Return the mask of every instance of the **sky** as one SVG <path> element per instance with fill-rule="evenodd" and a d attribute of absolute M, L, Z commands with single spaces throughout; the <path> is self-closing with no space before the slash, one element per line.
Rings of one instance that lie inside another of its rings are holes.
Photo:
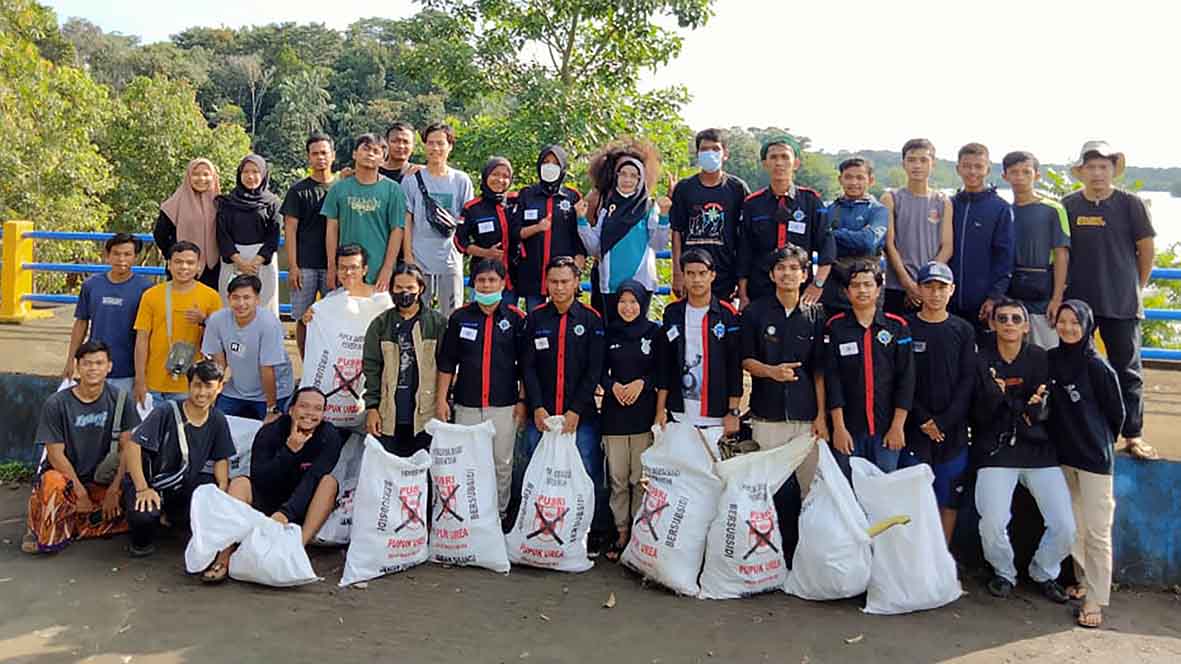
<path fill-rule="evenodd" d="M 1047 163 L 1072 161 L 1084 140 L 1106 139 L 1127 153 L 1129 164 L 1141 166 L 1181 166 L 1181 133 L 1175 126 L 1181 91 L 1177 83 L 1176 28 L 1181 18 L 1181 3 L 1134 0 L 1099 2 L 1092 0 L 885 1 L 799 2 L 775 0 L 716 0 L 714 16 L 704 28 L 687 34 L 680 57 L 644 77 L 645 85 L 686 85 L 693 99 L 681 112 L 691 126 L 780 126 L 809 137 L 821 150 L 898 149 L 907 138 L 922 136 L 933 140 L 941 156 L 951 156 L 963 142 L 985 142 L 996 160 L 1009 150 L 1028 149 Z M 60 19 L 79 15 L 107 30 L 140 36 L 146 42 L 159 41 L 190 26 L 263 24 L 276 21 L 322 22 L 337 30 L 376 11 L 390 17 L 406 16 L 418 8 L 406 0 L 380 4 L 367 0 L 267 0 L 205 0 L 197 4 L 133 0 L 41 0 L 56 10 Z"/>

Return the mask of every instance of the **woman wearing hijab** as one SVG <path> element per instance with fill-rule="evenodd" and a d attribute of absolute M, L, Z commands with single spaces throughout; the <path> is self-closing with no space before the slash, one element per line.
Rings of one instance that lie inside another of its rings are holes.
<path fill-rule="evenodd" d="M 1102 624 L 1104 607 L 1109 603 L 1112 569 L 1112 528 L 1115 504 L 1113 489 L 1114 445 L 1126 416 L 1115 370 L 1096 351 L 1093 341 L 1095 326 L 1092 310 L 1084 301 L 1071 299 L 1064 302 L 1059 310 L 1056 327 L 1061 343 L 1049 353 L 1051 415 L 1049 428 L 1070 492 L 1077 529 L 1072 552 L 1078 584 L 1068 589 L 1068 596 L 1082 601 L 1076 621 L 1081 627 L 1096 628 Z"/>
<path fill-rule="evenodd" d="M 235 188 L 229 194 L 218 197 L 217 223 L 217 241 L 223 265 L 220 275 L 218 289 L 224 301 L 228 303 L 227 284 L 238 274 L 251 274 L 259 277 L 263 284 L 259 305 L 278 315 L 278 267 L 274 257 L 278 247 L 282 217 L 279 211 L 281 202 L 277 196 L 268 190 L 269 178 L 268 166 L 261 156 L 249 154 L 238 165 Z"/>
<path fill-rule="evenodd" d="M 627 544 L 631 523 L 642 502 L 641 477 L 641 455 L 653 442 L 652 426 L 655 420 L 656 394 L 654 376 L 656 365 L 656 338 L 660 331 L 660 325 L 648 319 L 647 312 L 651 292 L 637 280 L 625 280 L 619 285 L 616 296 L 617 308 L 606 334 L 607 349 L 601 382 L 604 391 L 601 420 L 610 478 L 610 506 L 618 533 L 618 539 L 607 552 L 608 559 L 616 560 Z"/>
<path fill-rule="evenodd" d="M 506 275 L 503 298 L 506 303 L 516 305 L 518 296 L 512 291 L 516 269 L 511 258 L 517 255 L 517 243 L 511 237 L 509 220 L 516 202 L 516 194 L 508 192 L 512 181 L 512 166 L 506 158 L 493 156 L 486 163 L 481 174 L 481 195 L 465 204 L 459 225 L 452 239 L 460 252 L 473 257 L 473 261 L 483 258 L 495 260 L 504 266 Z"/>
<path fill-rule="evenodd" d="M 649 192 L 649 166 L 640 150 L 622 149 L 610 151 L 591 165 L 591 176 L 595 181 L 598 194 L 596 209 L 590 212 L 591 220 L 587 219 L 588 205 L 581 201 L 577 206 L 579 235 L 590 256 L 596 257 L 597 270 L 592 281 L 610 323 L 616 317 L 615 294 L 625 280 L 637 280 L 650 294 L 656 287 L 656 251 L 667 247 L 670 233 L 668 213 L 672 202 L 666 195 L 654 204 Z M 649 157 L 650 166 L 657 169 L 656 159 Z"/>
<path fill-rule="evenodd" d="M 219 257 L 216 226 L 217 200 L 220 193 L 220 182 L 216 166 L 208 159 L 199 158 L 191 160 L 186 168 L 182 183 L 170 197 L 161 204 L 159 214 L 153 230 L 153 237 L 166 263 L 172 247 L 178 241 L 194 242 L 200 249 L 205 264 L 198 280 L 212 288 L 217 288 L 219 275 Z"/>
<path fill-rule="evenodd" d="M 510 225 L 511 240 L 520 246 L 514 289 L 516 294 L 525 298 L 527 312 L 544 302 L 548 296 L 544 275 L 545 267 L 551 259 L 561 256 L 573 257 L 580 271 L 585 267 L 586 250 L 579 236 L 574 206 L 583 198 L 577 190 L 564 184 L 567 175 L 568 159 L 564 149 L 557 145 L 548 145 L 540 151 L 537 164 L 538 183 L 520 190 Z"/>

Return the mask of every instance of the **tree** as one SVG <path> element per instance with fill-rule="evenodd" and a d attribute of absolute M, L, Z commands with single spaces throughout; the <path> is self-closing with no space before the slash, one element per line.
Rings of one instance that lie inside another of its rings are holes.
<path fill-rule="evenodd" d="M 794 178 L 794 183 L 816 189 L 825 200 L 831 200 L 841 193 L 834 157 L 817 152 L 809 151 L 810 141 L 808 137 L 795 135 L 788 130 L 776 127 L 744 129 L 740 127 L 732 127 L 727 131 L 729 159 L 725 169 L 744 179 L 753 190 L 769 185 L 769 177 L 763 168 L 760 155 L 763 142 L 769 138 L 785 134 L 794 135 L 801 145 L 801 165 Z"/>
<path fill-rule="evenodd" d="M 189 161 L 197 157 L 210 158 L 218 168 L 224 190 L 234 187 L 237 162 L 251 149 L 249 139 L 240 126 L 225 124 L 210 130 L 196 102 L 193 89 L 186 82 L 140 76 L 132 80 L 120 95 L 113 118 L 100 140 L 102 152 L 114 166 L 113 176 L 116 184 L 103 198 L 113 213 L 114 229 L 145 233 L 158 216 L 159 204 L 175 190 Z"/>
<path fill-rule="evenodd" d="M 249 132 L 252 138 L 257 134 L 258 122 L 264 98 L 272 83 L 275 71 L 274 67 L 266 67 L 258 54 L 249 55 L 233 55 L 225 57 L 223 72 L 237 102 L 245 111 L 250 121 Z"/>
<path fill-rule="evenodd" d="M 323 69 L 307 69 L 291 77 L 281 80 L 277 86 L 279 100 L 264 122 L 262 143 L 266 146 L 264 154 L 272 164 L 272 183 L 277 188 L 283 188 L 300 178 L 305 166 L 305 140 L 310 133 L 325 130 L 334 106 L 326 89 L 327 75 Z"/>
<path fill-rule="evenodd" d="M 3 0 L 0 4 L 0 37 L 18 42 L 31 44 L 40 56 L 55 64 L 73 64 L 75 55 L 71 43 L 60 33 L 55 12 L 48 8 L 32 0 Z"/>

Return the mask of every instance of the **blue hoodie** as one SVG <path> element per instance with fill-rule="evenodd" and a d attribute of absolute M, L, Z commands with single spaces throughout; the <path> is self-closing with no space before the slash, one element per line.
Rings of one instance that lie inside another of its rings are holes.
<path fill-rule="evenodd" d="M 1015 242 L 1014 219 L 1011 205 L 997 194 L 994 186 L 982 192 L 959 191 L 953 198 L 954 248 L 950 263 L 955 279 L 956 290 L 949 307 L 955 313 L 974 321 L 980 308 L 986 299 L 1000 299 L 1008 291 L 1015 263 Z"/>
<path fill-rule="evenodd" d="M 888 223 L 888 211 L 872 194 L 859 199 L 851 199 L 841 196 L 831 203 L 825 211 L 836 245 L 837 257 L 862 256 L 881 256 Z"/>

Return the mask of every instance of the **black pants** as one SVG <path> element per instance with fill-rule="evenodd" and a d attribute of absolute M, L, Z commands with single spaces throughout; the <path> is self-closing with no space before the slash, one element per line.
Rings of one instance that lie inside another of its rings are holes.
<path fill-rule="evenodd" d="M 172 526 L 184 525 L 189 522 L 189 512 L 193 490 L 201 484 L 214 483 L 214 476 L 202 474 L 195 486 L 182 485 L 170 490 L 160 491 L 161 504 L 159 508 L 148 511 L 139 511 L 135 510 L 136 492 L 134 484 L 129 476 L 124 476 L 122 487 L 122 507 L 128 522 L 132 546 L 141 549 L 154 543 L 158 533 L 161 514 L 166 514 Z"/>
<path fill-rule="evenodd" d="M 395 432 L 393 436 L 381 435 L 379 440 L 386 451 L 390 453 L 403 458 L 412 456 L 420 450 L 429 450 L 432 438 L 426 431 L 414 434 L 414 425 L 410 423 L 400 423 L 395 426 Z"/>
<path fill-rule="evenodd" d="M 1139 319 L 1117 319 L 1096 317 L 1096 325 L 1106 349 L 1108 361 L 1116 371 L 1125 409 L 1125 417 L 1121 433 L 1126 438 L 1138 437 L 1142 434 L 1143 416 L 1143 386 L 1141 352 L 1141 328 Z"/>

